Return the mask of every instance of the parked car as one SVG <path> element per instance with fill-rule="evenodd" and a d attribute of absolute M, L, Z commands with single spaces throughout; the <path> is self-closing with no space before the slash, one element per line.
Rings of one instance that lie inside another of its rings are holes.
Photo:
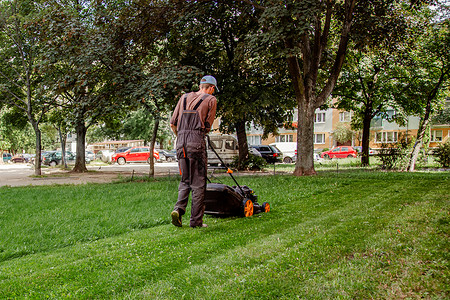
<path fill-rule="evenodd" d="M 357 157 L 357 151 L 350 146 L 339 146 L 328 151 L 324 151 L 319 155 L 323 158 L 329 159 L 332 158 L 338 158 Z"/>
<path fill-rule="evenodd" d="M 254 148 L 250 147 L 249 150 L 249 154 L 253 154 L 251 155 L 262 157 L 261 153 L 257 150 Z"/>
<path fill-rule="evenodd" d="M 145 162 L 150 163 L 150 148 L 148 147 L 134 147 L 129 149 L 124 152 L 114 153 L 111 158 L 111 162 L 113 163 L 117 162 L 119 165 L 123 165 L 127 163 L 128 162 Z M 156 160 L 160 159 L 159 152 L 154 149 L 153 156 Z"/>
<path fill-rule="evenodd" d="M 126 151 L 132 148 L 133 147 L 120 147 L 113 152 L 115 153 L 121 153 Z"/>
<path fill-rule="evenodd" d="M 110 150 L 101 150 L 96 153 L 96 159 L 98 159 L 106 163 L 111 162 L 111 158 L 114 153 L 114 151 Z"/>
<path fill-rule="evenodd" d="M 280 150 L 283 155 L 283 162 L 286 163 L 292 163 L 296 161 L 297 142 L 278 142 L 276 143 L 271 143 L 270 146 L 274 146 L 278 149 Z"/>
<path fill-rule="evenodd" d="M 24 163 L 28 162 L 28 160 L 24 155 L 20 154 L 16 155 L 14 155 L 11 159 L 10 161 L 14 163 Z"/>
<path fill-rule="evenodd" d="M 27 163 L 31 163 L 34 159 L 35 158 L 35 154 L 30 154 L 27 153 L 23 154 L 24 159 L 25 158 Z"/>
<path fill-rule="evenodd" d="M 357 151 L 358 155 L 361 155 L 362 151 L 362 147 L 360 146 L 354 146 L 353 148 Z M 373 151 L 373 149 L 369 147 L 369 156 L 372 156 L 376 154 L 375 151 L 374 149 Z"/>
<path fill-rule="evenodd" d="M 160 159 L 169 162 L 176 161 L 177 159 L 176 150 L 161 150 L 159 151 L 160 157 Z"/>
<path fill-rule="evenodd" d="M 8 162 L 12 159 L 12 155 L 9 153 L 3 153 L 2 158 L 3 156 L 3 162 Z"/>
<path fill-rule="evenodd" d="M 238 142 L 233 136 L 229 135 L 210 135 L 209 138 L 213 148 L 221 158 L 225 164 L 229 164 L 233 161 L 234 157 L 239 155 L 238 146 Z M 221 164 L 219 159 L 210 147 L 207 142 L 207 157 L 209 165 L 214 166 Z"/>
<path fill-rule="evenodd" d="M 251 149 L 252 148 L 256 149 L 267 162 L 268 163 L 272 163 L 280 162 L 282 159 L 282 155 L 281 151 L 274 146 L 266 145 L 251 145 Z"/>
<path fill-rule="evenodd" d="M 322 159 L 318 153 L 314 153 L 313 156 L 313 160 L 319 162 L 323 160 L 323 157 Z"/>
<path fill-rule="evenodd" d="M 62 162 L 62 152 L 60 151 L 45 151 L 47 152 L 43 155 L 42 162 L 45 165 L 51 166 L 53 167 L 61 164 Z M 76 159 L 76 155 L 70 151 L 66 151 L 65 155 L 65 159 L 67 164 L 74 164 Z"/>
<path fill-rule="evenodd" d="M 94 152 L 90 151 L 86 151 L 85 153 L 85 157 L 88 158 L 89 158 L 90 161 L 93 161 L 95 159 L 95 155 Z"/>

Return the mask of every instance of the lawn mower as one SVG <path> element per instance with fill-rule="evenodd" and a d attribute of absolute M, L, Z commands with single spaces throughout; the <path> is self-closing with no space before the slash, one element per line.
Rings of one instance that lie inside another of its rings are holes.
<path fill-rule="evenodd" d="M 265 202 L 261 205 L 257 203 L 257 196 L 252 189 L 247 186 L 240 186 L 232 174 L 232 170 L 225 164 L 211 144 L 209 137 L 207 135 L 208 144 L 211 150 L 213 151 L 220 161 L 223 167 L 231 177 L 236 184 L 236 186 L 230 186 L 220 183 L 212 183 L 210 179 L 208 178 L 209 183 L 207 184 L 205 198 L 205 214 L 220 216 L 237 216 L 248 217 L 261 212 L 270 212 L 270 207 L 269 203 Z"/>

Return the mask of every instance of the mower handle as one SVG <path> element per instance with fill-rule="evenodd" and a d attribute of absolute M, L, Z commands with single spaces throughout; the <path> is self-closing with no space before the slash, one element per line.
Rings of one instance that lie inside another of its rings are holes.
<path fill-rule="evenodd" d="M 221 163 L 227 171 L 227 172 L 231 177 L 238 187 L 241 192 L 243 197 L 245 197 L 245 194 L 241 187 L 232 174 L 233 172 L 224 162 L 220 156 L 218 154 L 212 145 L 210 139 L 209 135 L 206 135 L 209 147 L 215 154 L 218 158 Z"/>

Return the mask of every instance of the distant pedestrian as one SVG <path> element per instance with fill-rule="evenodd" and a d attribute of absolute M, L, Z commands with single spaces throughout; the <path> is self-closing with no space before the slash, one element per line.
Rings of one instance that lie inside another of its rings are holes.
<path fill-rule="evenodd" d="M 217 105 L 217 99 L 212 95 L 217 88 L 217 82 L 214 77 L 209 75 L 203 77 L 200 82 L 200 87 L 199 91 L 185 94 L 180 98 L 174 111 L 170 122 L 171 128 L 177 137 L 177 142 L 176 146 L 178 163 L 181 174 L 181 179 L 178 190 L 178 200 L 171 214 L 172 224 L 179 227 L 182 227 L 182 216 L 185 214 L 190 192 L 192 191 L 190 227 L 208 227 L 203 222 L 203 217 L 205 208 L 204 201 L 206 188 L 207 170 L 207 157 L 205 136 L 210 130 L 215 117 Z"/>

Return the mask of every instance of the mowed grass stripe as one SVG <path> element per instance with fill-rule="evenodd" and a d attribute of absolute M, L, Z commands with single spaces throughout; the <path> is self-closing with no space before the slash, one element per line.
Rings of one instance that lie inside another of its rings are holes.
<path fill-rule="evenodd" d="M 309 282 L 303 283 L 299 282 L 313 272 L 315 278 L 321 272 L 328 276 L 331 269 L 337 266 L 338 262 L 350 255 L 347 249 L 336 251 L 336 245 L 343 244 L 351 248 L 355 248 L 352 240 L 343 243 L 339 238 L 340 227 L 348 228 L 348 223 L 353 226 L 356 222 L 346 221 L 323 229 L 315 224 L 322 224 L 324 218 L 333 219 L 336 213 L 345 215 L 354 212 L 357 204 L 331 212 L 328 216 L 317 219 L 313 219 L 285 229 L 266 237 L 261 241 L 256 240 L 244 247 L 238 247 L 229 251 L 202 264 L 177 272 L 175 276 L 149 283 L 140 293 L 133 293 L 128 297 L 135 298 L 147 298 L 152 299 L 159 297 L 165 298 L 169 296 L 182 297 L 186 288 L 197 292 L 188 296 L 197 299 L 204 299 L 203 295 L 211 296 L 211 291 L 214 291 L 213 296 L 228 299 L 231 291 L 241 291 L 241 295 L 246 298 L 258 295 L 266 287 L 266 294 L 276 298 L 290 295 L 317 296 L 317 289 L 310 294 L 303 292 L 308 290 Z M 363 231 L 368 240 L 375 233 L 377 229 Z M 364 277 L 360 277 L 359 289 L 364 286 Z M 391 221 L 384 216 L 383 222 L 387 224 Z M 283 240 L 286 236 L 299 238 L 295 239 Z M 320 231 L 324 231 L 324 235 L 313 234 Z M 380 207 L 380 211 L 382 214 L 386 207 Z M 217 277 L 222 279 L 215 283 Z M 349 294 L 348 290 L 342 295 Z M 334 296 L 341 295 L 336 292 Z M 337 286 L 334 291 L 339 291 Z M 266 278 L 272 278 L 269 282 Z M 365 225 L 358 222 L 355 224 Z M 307 232 L 308 234 L 297 234 Z M 328 289 L 332 290 L 329 284 Z M 282 262 L 288 258 L 287 262 Z"/>

